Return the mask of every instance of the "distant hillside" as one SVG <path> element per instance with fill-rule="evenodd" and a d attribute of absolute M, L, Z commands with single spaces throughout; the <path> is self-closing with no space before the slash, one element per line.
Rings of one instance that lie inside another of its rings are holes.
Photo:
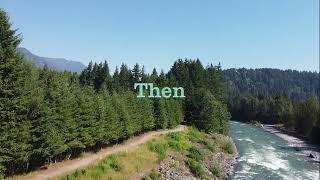
<path fill-rule="evenodd" d="M 68 60 L 61 58 L 55 58 L 41 57 L 31 53 L 30 51 L 25 48 L 24 48 L 21 47 L 16 50 L 23 55 L 27 61 L 32 63 L 33 64 L 37 67 L 42 68 L 46 63 L 48 67 L 48 68 L 52 70 L 63 71 L 68 71 L 80 73 L 85 67 L 82 63 L 75 61 Z"/>
<path fill-rule="evenodd" d="M 283 70 L 267 68 L 255 69 L 248 69 L 242 68 L 240 69 L 228 69 L 223 71 L 224 77 L 226 82 L 227 94 L 229 98 L 232 98 L 240 96 L 273 96 L 284 95 L 288 96 L 292 100 L 302 100 L 306 99 L 310 97 L 319 97 L 320 93 L 319 86 L 319 73 L 315 72 L 311 72 L 291 70 Z"/>

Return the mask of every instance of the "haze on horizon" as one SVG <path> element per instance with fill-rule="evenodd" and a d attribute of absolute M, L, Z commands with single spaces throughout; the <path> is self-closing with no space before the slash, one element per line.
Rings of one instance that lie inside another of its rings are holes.
<path fill-rule="evenodd" d="M 172 2 L 168 0 L 152 2 L 146 0 L 136 1 L 85 1 L 69 2 L 61 0 L 46 2 L 38 0 L 33 0 L 26 2 L 3 0 L 0 3 L 0 7 L 8 12 L 14 27 L 19 29 L 23 36 L 23 41 L 21 46 L 40 56 L 51 57 L 59 57 L 79 61 L 87 65 L 90 60 L 97 61 L 108 60 L 112 70 L 123 62 L 131 66 L 137 62 L 146 66 L 148 73 L 153 68 L 168 70 L 177 58 L 199 58 L 205 66 L 210 63 L 216 64 L 220 61 L 223 68 L 271 68 L 319 71 L 319 0 L 274 0 L 266 1 L 244 0 L 187 2 L 181 0 Z"/>

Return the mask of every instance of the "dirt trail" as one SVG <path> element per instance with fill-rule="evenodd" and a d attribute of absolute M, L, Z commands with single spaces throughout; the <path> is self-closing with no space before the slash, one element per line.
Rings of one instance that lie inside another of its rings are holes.
<path fill-rule="evenodd" d="M 102 159 L 109 155 L 129 150 L 152 139 L 157 136 L 168 133 L 182 131 L 186 129 L 186 126 L 181 125 L 174 129 L 162 130 L 148 132 L 138 136 L 134 137 L 123 143 L 119 144 L 109 147 L 104 148 L 96 153 L 85 153 L 80 157 L 75 159 L 63 161 L 64 162 L 59 162 L 48 167 L 47 169 L 35 171 L 27 175 L 13 177 L 13 179 L 20 179 L 41 180 L 48 179 L 56 177 L 73 171 L 79 168 L 85 167 Z"/>

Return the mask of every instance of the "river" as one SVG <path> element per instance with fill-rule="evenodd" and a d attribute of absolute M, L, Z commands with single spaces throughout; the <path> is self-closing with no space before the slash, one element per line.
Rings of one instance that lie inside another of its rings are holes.
<path fill-rule="evenodd" d="M 238 163 L 235 168 L 235 175 L 230 179 L 245 180 L 253 179 L 262 180 L 266 179 L 275 180 L 281 179 L 296 180 L 294 179 L 301 180 L 319 180 L 319 163 L 312 161 L 307 157 L 299 155 L 292 147 L 288 146 L 288 143 L 279 137 L 253 125 L 232 121 L 231 126 L 230 135 L 233 139 L 237 147 L 239 155 Z"/>

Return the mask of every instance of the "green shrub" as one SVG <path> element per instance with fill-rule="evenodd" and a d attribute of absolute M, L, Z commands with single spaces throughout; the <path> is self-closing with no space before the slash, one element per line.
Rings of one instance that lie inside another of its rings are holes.
<path fill-rule="evenodd" d="M 176 141 L 169 140 L 168 143 L 169 147 L 173 149 L 178 151 L 182 151 L 183 149 L 183 147 L 181 143 Z"/>
<path fill-rule="evenodd" d="M 171 139 L 176 141 L 180 141 L 184 138 L 182 138 L 182 134 L 179 132 L 171 132 L 173 133 L 169 133 L 167 136 L 168 139 Z"/>
<path fill-rule="evenodd" d="M 118 161 L 112 161 L 110 165 L 111 168 L 116 171 L 121 171 L 123 169 L 123 165 Z"/>
<path fill-rule="evenodd" d="M 111 170 L 111 168 L 110 164 L 106 163 L 103 163 L 99 165 L 98 168 L 99 168 L 104 172 L 108 172 L 106 171 Z"/>
<path fill-rule="evenodd" d="M 143 180 L 159 180 L 160 179 L 160 175 L 158 171 L 157 173 L 157 171 L 153 169 L 148 176 L 144 177 Z"/>
<path fill-rule="evenodd" d="M 214 152 L 215 150 L 215 145 L 208 140 L 206 139 L 201 142 L 211 151 Z"/>
<path fill-rule="evenodd" d="M 202 140 L 203 138 L 203 136 L 200 131 L 195 128 L 190 128 L 190 130 L 188 132 L 188 139 L 192 142 L 198 142 Z"/>
<path fill-rule="evenodd" d="M 153 180 L 159 180 L 160 178 L 160 174 L 156 171 L 154 170 L 153 169 L 149 175 L 150 179 Z"/>
<path fill-rule="evenodd" d="M 100 179 L 100 177 L 105 173 L 99 168 L 96 169 L 90 172 L 92 173 L 90 173 L 91 177 L 93 177 L 95 179 Z"/>
<path fill-rule="evenodd" d="M 81 172 L 82 175 L 87 175 L 87 170 L 86 169 L 82 169 Z"/>
<path fill-rule="evenodd" d="M 193 146 L 189 149 L 189 153 L 191 153 L 187 156 L 194 160 L 199 162 L 200 161 L 204 159 L 204 153 L 198 148 L 194 146 Z"/>
<path fill-rule="evenodd" d="M 219 165 L 215 163 L 210 170 L 214 176 L 219 177 L 217 178 L 221 178 L 223 175 L 222 171 Z"/>
<path fill-rule="evenodd" d="M 78 168 L 74 173 L 70 174 L 67 175 L 62 178 L 64 180 L 74 180 L 79 179 L 77 178 L 82 176 L 80 175 L 85 175 L 86 171 L 85 169 L 79 170 Z"/>
<path fill-rule="evenodd" d="M 82 175 L 81 170 L 77 169 L 73 174 L 74 177 L 80 177 Z"/>
<path fill-rule="evenodd" d="M 122 156 L 119 154 L 115 155 L 112 155 L 107 158 L 104 160 L 99 164 L 99 168 L 97 169 L 101 169 L 104 173 L 105 172 L 112 169 L 112 170 L 117 171 L 121 171 L 123 169 L 123 165 L 121 163 L 118 159 L 118 156 Z"/>
<path fill-rule="evenodd" d="M 234 152 L 234 148 L 232 143 L 231 142 L 227 142 L 223 144 L 222 149 L 229 154 L 233 154 Z"/>
<path fill-rule="evenodd" d="M 196 175 L 198 177 L 202 179 L 210 179 L 210 178 L 206 172 L 205 171 L 202 165 L 198 162 L 193 159 L 188 159 L 187 163 L 192 173 Z"/>
<path fill-rule="evenodd" d="M 149 149 L 154 152 L 158 154 L 158 158 L 159 160 L 163 160 L 166 156 L 167 155 L 168 145 L 164 143 L 149 143 Z"/>
<path fill-rule="evenodd" d="M 76 178 L 72 175 L 68 175 L 63 178 L 65 180 L 74 180 Z"/>

